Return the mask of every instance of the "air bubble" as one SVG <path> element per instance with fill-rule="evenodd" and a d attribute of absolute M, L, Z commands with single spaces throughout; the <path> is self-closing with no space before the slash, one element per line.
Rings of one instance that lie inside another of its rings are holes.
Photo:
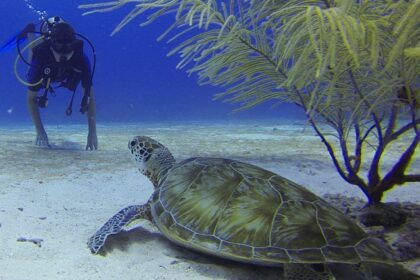
<path fill-rule="evenodd" d="M 38 16 L 38 20 L 44 20 L 48 18 L 48 15 L 46 11 L 44 10 L 39 9 L 34 6 L 31 0 L 23 0 L 27 7 L 29 9 L 36 15 Z"/>

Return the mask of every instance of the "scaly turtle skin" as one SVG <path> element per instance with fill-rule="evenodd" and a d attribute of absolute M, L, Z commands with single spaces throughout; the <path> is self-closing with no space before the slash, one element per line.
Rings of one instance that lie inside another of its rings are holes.
<path fill-rule="evenodd" d="M 295 279 L 333 279 L 333 275 L 345 275 L 347 269 L 337 264 L 350 264 L 349 269 L 353 270 L 353 279 L 368 277 L 390 270 L 404 270 L 399 266 L 393 264 L 389 250 L 379 241 L 368 236 L 360 227 L 339 211 L 320 198 L 303 187 L 274 173 L 253 165 L 233 160 L 220 158 L 189 158 L 177 164 L 167 148 L 149 137 L 139 136 L 130 141 L 128 147 L 141 172 L 152 181 L 155 191 L 147 204 L 126 207 L 114 216 L 88 240 L 88 245 L 92 253 L 98 253 L 108 236 L 130 228 L 131 224 L 141 219 L 147 219 L 153 221 L 165 237 L 178 244 L 200 252 L 238 261 L 270 266 L 278 266 L 289 263 L 285 268 L 286 276 Z M 327 264 L 317 273 L 310 264 Z M 371 262 L 373 266 L 364 265 Z M 308 264 L 296 266 L 291 264 Z"/>

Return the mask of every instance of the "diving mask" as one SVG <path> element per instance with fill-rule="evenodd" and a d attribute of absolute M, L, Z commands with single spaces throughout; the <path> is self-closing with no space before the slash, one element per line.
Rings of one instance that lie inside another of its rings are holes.
<path fill-rule="evenodd" d="M 73 46 L 76 40 L 75 32 L 74 31 L 72 27 L 68 24 L 64 22 L 60 22 L 53 25 L 50 36 L 51 43 L 51 47 L 58 53 L 65 54 L 67 54 L 73 51 Z"/>

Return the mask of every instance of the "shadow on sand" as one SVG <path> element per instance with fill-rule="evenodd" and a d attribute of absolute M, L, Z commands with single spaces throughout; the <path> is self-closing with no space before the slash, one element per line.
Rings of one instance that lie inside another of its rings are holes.
<path fill-rule="evenodd" d="M 158 242 L 168 249 L 164 254 L 174 259 L 169 265 L 175 265 L 183 263 L 189 268 L 193 269 L 200 274 L 211 279 L 267 279 L 282 279 L 283 269 L 279 268 L 268 267 L 232 261 L 195 252 L 177 245 L 171 242 L 158 232 L 152 232 L 144 228 L 139 227 L 126 232 L 121 233 L 115 236 L 110 236 L 99 254 L 105 256 L 112 253 L 115 250 L 120 250 L 128 253 L 129 248 L 133 243 L 140 244 L 145 244 L 149 242 Z"/>

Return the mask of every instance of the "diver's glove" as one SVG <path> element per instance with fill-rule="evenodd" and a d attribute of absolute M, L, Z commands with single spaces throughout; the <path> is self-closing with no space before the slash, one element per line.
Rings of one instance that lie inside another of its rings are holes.
<path fill-rule="evenodd" d="M 80 112 L 83 114 L 89 110 L 90 102 L 90 96 L 89 96 L 85 94 L 82 99 L 81 104 Z"/>
<path fill-rule="evenodd" d="M 23 30 L 17 35 L 16 39 L 18 40 L 27 38 L 28 33 L 34 33 L 35 31 L 35 24 L 33 23 L 28 23 Z"/>

